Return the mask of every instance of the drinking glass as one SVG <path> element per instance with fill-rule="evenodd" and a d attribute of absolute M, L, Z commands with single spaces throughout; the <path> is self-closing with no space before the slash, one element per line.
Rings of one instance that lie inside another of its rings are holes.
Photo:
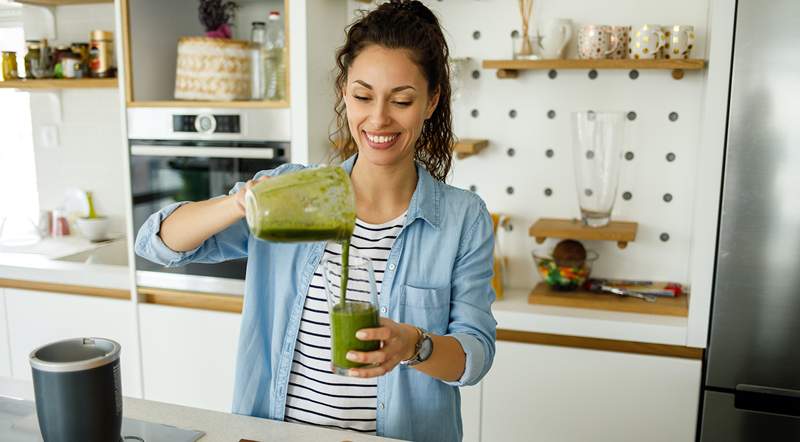
<path fill-rule="evenodd" d="M 323 241 L 328 240 L 344 241 L 349 240 L 355 225 L 355 199 L 349 175 L 341 167 L 323 166 L 277 176 L 261 181 L 246 192 L 245 197 L 246 220 L 253 235 L 264 240 L 281 242 Z"/>
<path fill-rule="evenodd" d="M 347 281 L 345 300 L 342 302 L 342 256 L 334 256 L 323 261 L 323 278 L 329 307 L 331 334 L 331 356 L 332 372 L 341 375 L 348 375 L 349 369 L 369 365 L 348 360 L 345 355 L 351 350 L 367 352 L 380 349 L 380 341 L 363 341 L 355 337 L 356 331 L 366 328 L 374 328 L 379 326 L 378 299 L 372 263 L 369 258 L 358 256 L 350 256 L 346 274 Z"/>
<path fill-rule="evenodd" d="M 581 217 L 585 225 L 592 227 L 603 227 L 609 223 L 617 192 L 622 147 L 624 140 L 625 112 L 598 112 L 590 110 L 572 113 L 573 159 Z"/>

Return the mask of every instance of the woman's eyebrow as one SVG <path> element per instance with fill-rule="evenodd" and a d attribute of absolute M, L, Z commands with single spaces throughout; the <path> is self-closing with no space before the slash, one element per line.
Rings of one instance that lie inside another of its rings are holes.
<path fill-rule="evenodd" d="M 398 92 L 407 89 L 417 90 L 412 86 L 410 85 L 402 85 L 404 86 L 399 86 L 392 89 L 391 92 Z M 352 83 L 357 83 L 368 89 L 372 90 L 373 88 L 371 85 L 361 80 L 356 80 Z"/>

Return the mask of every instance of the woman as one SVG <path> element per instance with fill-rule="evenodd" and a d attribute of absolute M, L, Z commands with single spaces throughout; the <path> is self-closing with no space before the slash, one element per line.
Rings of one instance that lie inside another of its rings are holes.
<path fill-rule="evenodd" d="M 350 252 L 373 259 L 381 308 L 380 327 L 359 330 L 358 339 L 383 341 L 380 350 L 347 354 L 351 360 L 371 364 L 351 371 L 349 377 L 331 374 L 328 308 L 322 288 L 321 259 L 341 253 L 341 246 L 333 243 L 281 244 L 258 240 L 249 234 L 244 218 L 243 192 L 258 180 L 303 168 L 297 164 L 258 173 L 251 182 L 237 184 L 228 195 L 201 202 L 176 203 L 151 216 L 137 236 L 136 253 L 164 265 L 182 265 L 189 262 L 215 262 L 248 256 L 248 264 L 233 409 L 236 413 L 353 430 L 404 439 L 440 441 L 461 440 L 459 386 L 476 384 L 490 369 L 495 349 L 495 321 L 489 308 L 495 297 L 490 285 L 492 273 L 492 223 L 484 204 L 477 195 L 443 184 L 451 163 L 451 120 L 447 46 L 436 16 L 420 2 L 395 0 L 384 4 L 349 27 L 345 44 L 337 53 L 337 139 L 346 140 L 339 154 L 348 158 L 341 166 L 350 174 L 356 197 L 357 220 Z"/>

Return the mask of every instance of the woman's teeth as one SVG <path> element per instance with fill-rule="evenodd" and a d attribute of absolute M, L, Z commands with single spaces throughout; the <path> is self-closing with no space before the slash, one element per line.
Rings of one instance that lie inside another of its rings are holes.
<path fill-rule="evenodd" d="M 367 138 L 372 142 L 378 144 L 384 144 L 393 141 L 397 136 L 397 134 L 389 136 L 374 136 L 367 134 L 366 133 Z"/>

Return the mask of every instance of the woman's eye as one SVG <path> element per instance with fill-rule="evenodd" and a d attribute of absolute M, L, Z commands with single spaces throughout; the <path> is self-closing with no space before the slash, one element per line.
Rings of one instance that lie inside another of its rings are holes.
<path fill-rule="evenodd" d="M 394 103 L 402 107 L 406 107 L 412 104 L 412 102 L 403 102 L 395 101 Z"/>
<path fill-rule="evenodd" d="M 354 95 L 354 98 L 360 101 L 366 101 L 370 98 L 367 97 Z"/>

